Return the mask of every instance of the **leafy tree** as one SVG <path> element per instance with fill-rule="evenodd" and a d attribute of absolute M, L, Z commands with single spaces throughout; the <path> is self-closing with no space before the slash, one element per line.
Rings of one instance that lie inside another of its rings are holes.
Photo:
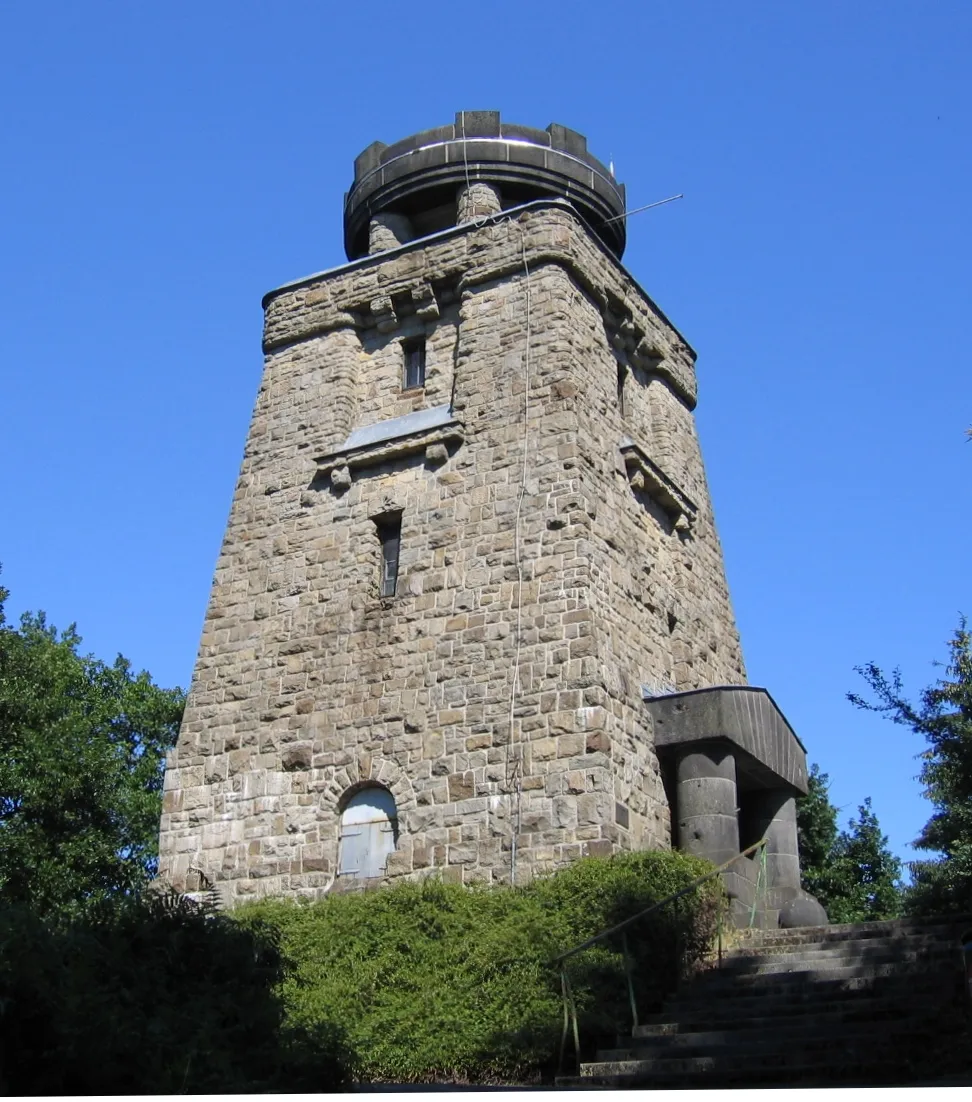
<path fill-rule="evenodd" d="M 829 776 L 821 771 L 815 762 L 811 766 L 808 778 L 808 794 L 797 801 L 798 833 L 802 884 L 805 890 L 816 897 L 826 908 L 831 868 L 831 862 L 838 835 L 837 809 L 829 801 Z"/>
<path fill-rule="evenodd" d="M 887 838 L 881 831 L 869 798 L 858 808 L 858 819 L 850 819 L 846 830 L 838 831 L 837 810 L 829 800 L 829 777 L 813 764 L 808 779 L 808 794 L 798 802 L 798 828 L 803 887 L 823 904 L 832 923 L 864 921 L 894 917 L 899 913 L 901 902 L 900 876 L 902 863 L 890 852 Z"/>
<path fill-rule="evenodd" d="M 0 903 L 24 905 L 43 915 L 76 910 L 100 899 L 131 893 L 149 881 L 157 867 L 157 836 L 165 749 L 174 744 L 184 704 L 182 690 L 158 688 L 146 673 L 133 674 L 129 662 L 119 655 L 112 666 L 78 652 L 81 640 L 73 625 L 61 634 L 40 615 L 24 614 L 18 629 L 7 624 L 2 609 L 8 593 L 0 587 Z"/>
<path fill-rule="evenodd" d="M 935 811 L 913 845 L 918 849 L 939 855 L 910 863 L 913 883 L 906 896 L 906 908 L 914 914 L 972 910 L 972 639 L 963 618 L 948 645 L 950 653 L 943 678 L 922 691 L 915 705 L 904 696 L 900 672 L 896 670 L 888 677 L 873 663 L 858 669 L 876 698 L 869 701 L 854 693 L 848 698 L 859 707 L 879 713 L 925 737 L 927 747 L 919 754 L 922 764 L 919 778 Z"/>
<path fill-rule="evenodd" d="M 283 972 L 274 932 L 251 922 L 246 928 L 228 916 L 181 896 L 147 892 L 88 907 L 84 913 L 52 922 L 23 907 L 0 907 L 0 1093 L 7 1095 L 116 1095 L 304 1091 L 333 1091 L 346 1084 L 350 1068 L 340 1029 L 323 1022 L 310 1029 L 287 1026 L 276 989 Z"/>
<path fill-rule="evenodd" d="M 896 917 L 901 910 L 901 862 L 890 852 L 887 836 L 882 833 L 869 796 L 858 809 L 858 818 L 849 821 L 847 830 L 839 833 L 833 856 L 833 883 L 841 889 L 834 892 L 829 914 L 832 922 L 868 921 Z"/>

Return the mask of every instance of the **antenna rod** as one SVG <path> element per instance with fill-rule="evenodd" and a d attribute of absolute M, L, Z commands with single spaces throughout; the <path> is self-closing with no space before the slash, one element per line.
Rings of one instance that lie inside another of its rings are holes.
<path fill-rule="evenodd" d="M 625 219 L 633 215 L 673 201 L 684 197 L 683 192 L 670 197 L 651 203 L 620 215 L 614 216 L 605 220 L 605 224 L 618 220 Z"/>

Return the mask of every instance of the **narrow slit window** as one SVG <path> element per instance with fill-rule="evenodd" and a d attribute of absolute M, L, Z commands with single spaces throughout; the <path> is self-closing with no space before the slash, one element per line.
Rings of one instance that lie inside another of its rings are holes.
<path fill-rule="evenodd" d="M 628 372 L 626 367 L 619 363 L 617 366 L 617 407 L 622 415 L 625 415 L 625 388 Z"/>
<path fill-rule="evenodd" d="M 376 522 L 381 548 L 381 556 L 380 593 L 381 597 L 395 597 L 398 577 L 401 534 L 401 513 L 397 515 L 383 518 Z"/>
<path fill-rule="evenodd" d="M 404 389 L 415 389 L 424 387 L 425 383 L 426 363 L 426 344 L 424 338 L 404 342 L 403 346 L 404 358 Z"/>

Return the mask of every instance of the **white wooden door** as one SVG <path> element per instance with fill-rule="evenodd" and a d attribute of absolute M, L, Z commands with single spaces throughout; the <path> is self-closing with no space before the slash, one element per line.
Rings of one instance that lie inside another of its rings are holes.
<path fill-rule="evenodd" d="M 366 878 L 382 876 L 388 857 L 395 849 L 397 829 L 397 816 L 394 798 L 386 788 L 372 787 L 356 793 L 347 804 L 341 818 L 339 857 L 339 875 L 343 877 Z"/>

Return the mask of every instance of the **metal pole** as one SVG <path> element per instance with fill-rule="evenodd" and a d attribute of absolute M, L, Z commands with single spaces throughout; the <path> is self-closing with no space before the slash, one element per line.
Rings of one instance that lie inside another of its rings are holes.
<path fill-rule="evenodd" d="M 567 992 L 566 965 L 561 970 L 561 984 L 563 1004 L 564 1011 L 563 1016 L 563 1024 L 558 1065 L 558 1073 L 563 1074 L 564 1061 L 568 1031 L 569 1023 L 569 1010 Z"/>
<path fill-rule="evenodd" d="M 627 935 L 626 931 L 622 931 L 622 939 L 623 957 L 633 1024 L 632 1029 L 636 1029 L 639 1024 L 635 992 L 633 983 L 632 966 L 632 962 L 629 951 Z"/>
<path fill-rule="evenodd" d="M 570 983 L 565 970 L 563 973 L 563 978 L 567 995 L 569 1002 L 575 1048 L 576 1064 L 577 1074 L 580 1075 L 581 1055 L 579 1040 L 579 1029 L 577 1015 L 576 1004 L 574 1000 Z"/>
<path fill-rule="evenodd" d="M 654 208 L 684 197 L 683 192 L 670 197 L 650 203 L 620 215 L 614 216 L 605 220 L 603 224 L 608 224 L 615 221 L 625 219 L 633 215 L 649 209 Z"/>
<path fill-rule="evenodd" d="M 676 897 L 673 902 L 675 915 L 675 956 L 677 972 L 677 979 L 680 983 L 682 976 L 682 958 L 680 911 L 680 898 Z"/>

